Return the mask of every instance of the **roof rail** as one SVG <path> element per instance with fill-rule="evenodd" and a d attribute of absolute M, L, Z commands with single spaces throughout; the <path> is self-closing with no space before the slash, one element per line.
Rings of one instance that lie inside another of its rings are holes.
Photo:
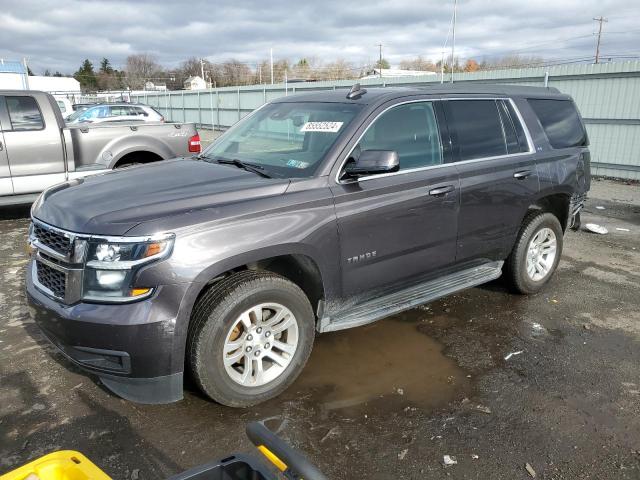
<path fill-rule="evenodd" d="M 349 92 L 346 97 L 348 99 L 357 99 L 359 98 L 366 93 L 367 93 L 367 89 L 362 89 L 360 83 L 355 83 L 351 88 Z"/>

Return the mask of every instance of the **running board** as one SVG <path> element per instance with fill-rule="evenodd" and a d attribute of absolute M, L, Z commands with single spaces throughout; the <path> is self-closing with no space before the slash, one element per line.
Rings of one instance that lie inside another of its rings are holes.
<path fill-rule="evenodd" d="M 498 261 L 467 269 L 432 280 L 410 286 L 404 289 L 357 304 L 331 316 L 326 316 L 321 319 L 318 326 L 320 332 L 334 331 L 351 328 L 371 323 L 386 317 L 438 299 L 456 292 L 488 282 L 501 276 L 503 261 Z"/>

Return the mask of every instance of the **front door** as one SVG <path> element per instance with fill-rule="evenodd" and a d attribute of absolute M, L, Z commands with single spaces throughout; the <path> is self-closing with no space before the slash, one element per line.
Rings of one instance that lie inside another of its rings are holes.
<path fill-rule="evenodd" d="M 14 194 L 24 194 L 40 192 L 50 185 L 66 180 L 65 169 L 65 160 L 60 131 L 56 117 L 53 112 L 53 105 L 49 103 L 43 106 L 44 113 L 40 108 L 35 97 L 28 94 L 13 94 L 4 96 L 4 108 L 0 103 L 0 108 L 5 111 L 0 113 L 3 118 L 4 151 L 7 156 L 12 177 Z"/>
<path fill-rule="evenodd" d="M 389 174 L 373 175 L 355 180 L 342 178 L 332 185 L 340 237 L 343 292 L 346 297 L 381 286 L 403 281 L 435 271 L 453 263 L 455 256 L 455 245 L 459 196 L 458 175 L 455 166 L 444 164 L 440 136 L 433 103 L 426 101 L 413 101 L 395 106 L 385 111 L 369 126 L 348 157 L 355 158 L 364 150 L 392 150 L 398 153 L 400 160 L 400 171 Z"/>

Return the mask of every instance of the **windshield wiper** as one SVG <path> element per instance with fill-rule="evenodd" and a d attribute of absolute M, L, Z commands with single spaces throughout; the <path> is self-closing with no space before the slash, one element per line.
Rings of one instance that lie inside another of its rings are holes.
<path fill-rule="evenodd" d="M 272 178 L 272 176 L 268 174 L 264 171 L 264 167 L 257 165 L 244 162 L 238 159 L 233 159 L 219 158 L 214 161 L 220 164 L 226 164 L 233 165 L 237 167 L 257 174 L 266 178 Z"/>

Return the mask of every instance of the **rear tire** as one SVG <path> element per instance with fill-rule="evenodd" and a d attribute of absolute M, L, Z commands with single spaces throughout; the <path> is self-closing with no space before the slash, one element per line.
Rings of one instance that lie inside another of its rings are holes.
<path fill-rule="evenodd" d="M 311 352 L 315 333 L 315 318 L 309 300 L 299 287 L 282 276 L 268 272 L 241 271 L 224 279 L 202 295 L 193 310 L 187 344 L 187 360 L 194 379 L 202 391 L 213 400 L 230 407 L 246 407 L 258 404 L 279 395 L 290 386 L 303 369 Z"/>
<path fill-rule="evenodd" d="M 540 291 L 552 276 L 559 262 L 563 245 L 563 230 L 557 217 L 550 213 L 531 212 L 524 220 L 512 252 L 505 262 L 505 278 L 512 290 L 521 294 L 532 294 Z"/>

